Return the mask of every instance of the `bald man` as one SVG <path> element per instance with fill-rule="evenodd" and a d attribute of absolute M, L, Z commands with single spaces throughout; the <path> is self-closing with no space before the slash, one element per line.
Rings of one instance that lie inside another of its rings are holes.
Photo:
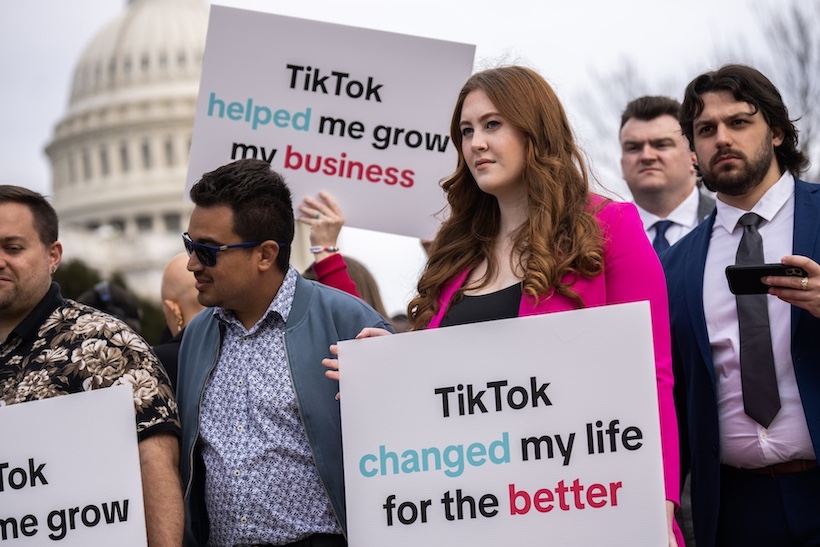
<path fill-rule="evenodd" d="M 188 255 L 183 251 L 170 259 L 163 273 L 161 288 L 162 307 L 167 326 L 173 337 L 170 341 L 153 347 L 154 351 L 166 369 L 173 385 L 176 385 L 178 361 L 177 357 L 183 333 L 185 327 L 196 314 L 204 308 L 197 300 L 198 293 L 195 287 L 195 279 L 192 273 L 187 270 Z"/>

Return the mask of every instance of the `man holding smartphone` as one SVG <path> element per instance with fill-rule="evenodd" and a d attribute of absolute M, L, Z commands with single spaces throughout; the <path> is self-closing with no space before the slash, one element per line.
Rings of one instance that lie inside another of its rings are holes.
<path fill-rule="evenodd" d="M 661 257 L 667 275 L 682 444 L 691 460 L 693 518 L 697 547 L 744 545 L 820 545 L 820 382 L 820 252 L 820 187 L 796 178 L 809 162 L 797 146 L 797 131 L 776 87 L 760 72 L 745 65 L 729 65 L 697 77 L 687 86 L 681 112 L 681 127 L 696 155 L 704 185 L 717 194 L 717 208 L 708 218 Z M 766 295 L 733 295 L 724 273 L 728 265 L 778 263 L 804 269 L 805 276 L 765 276 L 762 281 L 771 288 Z"/>

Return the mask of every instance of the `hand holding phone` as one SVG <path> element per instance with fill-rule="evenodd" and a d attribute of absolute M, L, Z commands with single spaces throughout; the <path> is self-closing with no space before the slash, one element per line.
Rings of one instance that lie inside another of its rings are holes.
<path fill-rule="evenodd" d="M 807 274 L 803 268 L 777 263 L 775 264 L 745 265 L 731 265 L 726 267 L 726 275 L 730 290 L 734 294 L 764 294 L 768 292 L 769 286 L 762 283 L 761 278 L 767 276 L 782 276 L 807 277 Z"/>

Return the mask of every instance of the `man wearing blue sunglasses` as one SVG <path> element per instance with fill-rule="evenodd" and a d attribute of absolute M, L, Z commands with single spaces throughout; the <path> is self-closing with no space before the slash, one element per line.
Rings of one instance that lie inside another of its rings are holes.
<path fill-rule="evenodd" d="M 183 242 L 189 255 L 188 268 L 195 276 L 199 302 L 207 307 L 185 329 L 179 357 L 178 401 L 183 430 L 181 461 L 186 510 L 185 545 L 283 545 L 309 547 L 341 547 L 346 545 L 340 416 L 336 395 L 339 385 L 325 377 L 321 361 L 329 356 L 329 345 L 355 337 L 365 326 L 392 329 L 391 324 L 360 299 L 302 278 L 288 262 L 295 229 L 291 195 L 281 176 L 262 160 L 237 160 L 202 176 L 189 193 L 195 205 Z"/>

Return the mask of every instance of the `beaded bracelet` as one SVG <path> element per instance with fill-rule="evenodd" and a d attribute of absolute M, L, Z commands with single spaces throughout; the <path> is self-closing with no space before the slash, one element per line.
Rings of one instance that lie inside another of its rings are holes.
<path fill-rule="evenodd" d="M 340 251 L 339 247 L 335 246 L 312 246 L 309 248 L 309 252 L 314 254 L 322 252 L 329 252 L 331 253 Z"/>

